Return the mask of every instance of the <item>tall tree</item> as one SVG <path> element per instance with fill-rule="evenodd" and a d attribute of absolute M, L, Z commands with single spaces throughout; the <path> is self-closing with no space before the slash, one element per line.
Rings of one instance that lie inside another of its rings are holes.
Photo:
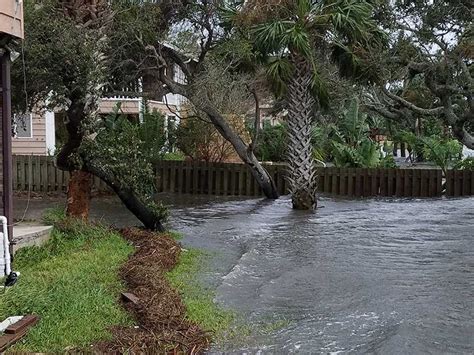
<path fill-rule="evenodd" d="M 378 84 L 370 89 L 365 96 L 365 103 L 367 108 L 391 120 L 403 122 L 411 122 L 412 126 L 428 117 L 438 118 L 447 126 L 451 127 L 453 135 L 467 147 L 474 149 L 474 81 L 473 77 L 474 41 L 474 28 L 472 22 L 472 2 L 460 0 L 444 1 L 412 1 L 391 1 L 386 3 L 384 15 L 380 19 L 381 23 L 392 34 L 389 49 L 373 59 L 374 63 L 374 71 L 378 70 L 380 77 Z"/>
<path fill-rule="evenodd" d="M 368 1 L 338 0 L 319 1 L 305 0 L 284 0 L 271 2 L 255 0 L 242 4 L 241 17 L 243 23 L 251 26 L 251 33 L 255 47 L 267 62 L 269 74 L 278 90 L 277 94 L 285 96 L 288 110 L 288 131 L 289 137 L 288 154 L 288 172 L 287 176 L 292 197 L 293 209 L 312 209 L 316 207 L 316 171 L 313 160 L 311 139 L 312 125 L 315 114 L 328 100 L 327 90 L 318 70 L 316 57 L 323 52 L 331 52 L 334 60 L 339 64 L 342 74 L 354 76 L 365 76 L 359 65 L 359 57 L 365 53 L 369 46 L 381 37 L 373 19 L 374 8 Z"/>

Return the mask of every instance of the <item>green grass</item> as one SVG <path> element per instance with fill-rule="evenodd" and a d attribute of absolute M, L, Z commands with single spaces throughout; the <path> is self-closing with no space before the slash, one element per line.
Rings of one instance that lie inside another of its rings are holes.
<path fill-rule="evenodd" d="M 207 257 L 205 253 L 196 249 L 187 249 L 182 251 L 178 265 L 166 275 L 172 286 L 179 291 L 187 308 L 187 317 L 198 324 L 205 330 L 213 333 L 216 341 L 225 334 L 224 333 L 230 329 L 235 317 L 233 312 L 223 309 L 213 302 L 214 295 L 212 291 L 202 286 L 196 279 L 205 266 Z"/>
<path fill-rule="evenodd" d="M 85 348 L 95 341 L 111 338 L 107 327 L 119 324 L 132 324 L 132 321 L 117 301 L 119 292 L 124 289 L 118 274 L 118 269 L 126 260 L 133 249 L 122 237 L 104 227 L 87 225 L 79 222 L 68 222 L 54 228 L 51 239 L 41 247 L 31 247 L 22 249 L 16 254 L 14 268 L 22 273 L 17 285 L 0 294 L 0 319 L 15 315 L 36 314 L 40 316 L 40 322 L 32 328 L 26 338 L 11 349 L 17 351 L 46 352 L 61 352 L 68 348 Z M 63 218 L 56 210 L 47 215 L 50 222 L 56 223 Z"/>

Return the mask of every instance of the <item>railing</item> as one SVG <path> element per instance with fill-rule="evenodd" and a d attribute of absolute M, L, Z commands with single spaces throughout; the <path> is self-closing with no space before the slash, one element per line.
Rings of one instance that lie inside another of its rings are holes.
<path fill-rule="evenodd" d="M 368 169 L 327 167 L 329 168 L 319 168 L 318 186 L 320 192 L 334 195 L 359 197 L 382 196 L 411 197 L 434 197 L 442 195 L 444 187 L 446 196 L 474 196 L 474 170 L 448 171 L 446 178 L 442 177 L 441 170 L 433 169 Z M 261 196 L 262 192 L 247 166 L 242 164 L 171 161 L 161 161 L 156 165 L 157 187 L 158 192 L 168 192 L 182 194 L 230 195 L 241 196 Z M 66 191 L 70 174 L 55 168 L 52 157 L 28 156 L 13 156 L 13 179 L 14 189 L 18 191 L 49 192 Z M 284 164 L 263 164 L 274 179 L 280 195 L 288 193 Z M 111 190 L 99 179 L 94 177 L 93 190 L 104 192 Z"/>

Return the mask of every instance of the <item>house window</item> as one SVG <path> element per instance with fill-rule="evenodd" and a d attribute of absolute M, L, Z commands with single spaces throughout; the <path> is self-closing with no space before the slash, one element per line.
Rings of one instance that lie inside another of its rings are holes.
<path fill-rule="evenodd" d="M 14 137 L 17 138 L 33 138 L 33 129 L 32 114 L 30 113 L 23 113 L 21 114 L 15 114 L 14 116 L 13 125 L 13 129 Z"/>

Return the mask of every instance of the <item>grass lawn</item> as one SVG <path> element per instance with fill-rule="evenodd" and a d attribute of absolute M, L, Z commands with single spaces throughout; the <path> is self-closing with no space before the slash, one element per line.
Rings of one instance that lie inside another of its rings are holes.
<path fill-rule="evenodd" d="M 43 247 L 32 247 L 21 249 L 15 256 L 14 269 L 22 273 L 17 285 L 0 294 L 0 320 L 15 315 L 36 314 L 40 316 L 40 322 L 31 329 L 27 337 L 11 349 L 15 351 L 46 352 L 60 352 L 72 347 L 85 349 L 91 344 L 99 340 L 109 339 L 110 335 L 108 328 L 113 325 L 123 325 L 132 324 L 132 320 L 118 302 L 118 293 L 124 289 L 117 270 L 127 259 L 133 248 L 120 235 L 102 226 L 92 226 L 77 222 L 61 222 L 56 224 L 50 240 Z"/>

